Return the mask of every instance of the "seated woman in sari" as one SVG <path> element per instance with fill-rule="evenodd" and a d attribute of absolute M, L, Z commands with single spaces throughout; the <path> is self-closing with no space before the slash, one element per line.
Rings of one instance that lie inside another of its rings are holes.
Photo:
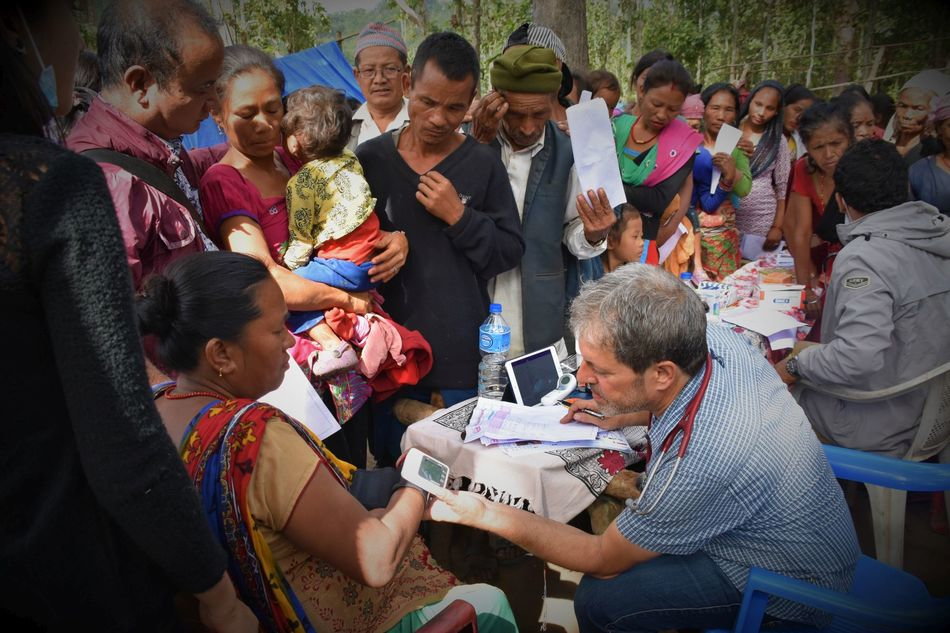
<path fill-rule="evenodd" d="M 697 210 L 701 235 L 702 264 L 707 275 L 714 280 L 720 280 L 731 274 L 739 267 L 741 257 L 739 245 L 740 237 L 735 224 L 735 210 L 732 196 L 742 198 L 750 192 L 752 182 L 748 156 L 737 146 L 730 155 L 722 153 L 712 154 L 718 135 L 724 124 L 735 125 L 739 109 L 739 93 L 732 85 L 723 82 L 711 85 L 703 91 L 701 98 L 705 107 L 703 113 L 703 144 L 697 151 L 693 172 L 694 185 L 692 203 Z M 715 191 L 710 193 L 714 167 L 718 168 L 722 174 Z"/>
<path fill-rule="evenodd" d="M 691 77 L 682 65 L 675 61 L 665 60 L 656 63 L 647 71 L 643 86 L 643 98 L 639 102 L 639 116 L 622 115 L 614 119 L 615 140 L 621 174 L 628 202 L 636 208 L 642 216 L 644 239 L 662 245 L 674 234 L 689 208 L 692 192 L 692 169 L 695 152 L 703 138 L 677 117 L 692 86 Z M 692 234 L 692 227 L 688 227 L 688 235 Z"/>
<path fill-rule="evenodd" d="M 213 531 L 229 555 L 229 569 L 238 591 L 268 631 L 412 631 L 458 597 L 475 605 L 480 630 L 516 631 L 504 593 L 487 585 L 458 586 L 456 578 L 438 566 L 416 533 L 426 505 L 425 492 L 398 484 L 384 508 L 367 511 L 349 491 L 354 466 L 336 459 L 310 431 L 275 408 L 256 400 L 279 385 L 290 361 L 287 351 L 294 341 L 284 325 L 288 311 L 279 286 L 261 261 L 238 253 L 211 252 L 181 259 L 146 283 L 137 307 L 141 329 L 157 337 L 159 358 L 178 374 L 177 382 L 155 387 L 156 406 L 199 492 Z"/>

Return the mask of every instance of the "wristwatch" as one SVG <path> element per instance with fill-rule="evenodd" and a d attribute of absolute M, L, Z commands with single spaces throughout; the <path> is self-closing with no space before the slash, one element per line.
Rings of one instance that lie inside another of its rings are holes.
<path fill-rule="evenodd" d="M 802 378 L 799 372 L 798 361 L 798 357 L 792 357 L 787 360 L 785 368 L 788 374 L 796 378 Z"/>

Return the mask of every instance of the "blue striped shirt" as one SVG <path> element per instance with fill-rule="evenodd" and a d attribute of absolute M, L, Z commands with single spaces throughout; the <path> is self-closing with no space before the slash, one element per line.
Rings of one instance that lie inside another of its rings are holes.
<path fill-rule="evenodd" d="M 738 335 L 715 324 L 707 328 L 708 346 L 713 357 L 712 374 L 705 397 L 698 410 L 687 452 L 672 482 L 650 515 L 638 515 L 628 507 L 618 518 L 618 529 L 629 541 L 650 551 L 673 555 L 688 555 L 702 550 L 713 559 L 738 590 L 743 591 L 750 567 L 759 567 L 839 591 L 848 591 L 860 552 L 850 515 L 841 491 L 809 422 L 769 363 Z M 682 417 L 706 370 L 699 370 L 659 419 L 654 417 L 648 434 L 653 447 L 653 462 L 659 457 L 661 444 Z M 822 621 L 814 610 L 788 601 L 773 599 L 766 612 L 778 618 L 806 622 Z M 677 436 L 642 501 L 644 510 L 651 508 L 672 470 L 681 435 Z"/>

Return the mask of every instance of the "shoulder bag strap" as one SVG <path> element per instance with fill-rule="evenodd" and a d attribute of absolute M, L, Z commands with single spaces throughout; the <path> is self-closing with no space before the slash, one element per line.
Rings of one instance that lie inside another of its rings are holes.
<path fill-rule="evenodd" d="M 199 231 L 204 231 L 204 224 L 202 220 L 194 206 L 172 177 L 153 165 L 143 160 L 135 158 L 126 154 L 105 148 L 98 148 L 85 151 L 81 154 L 99 163 L 106 163 L 114 165 L 137 177 L 187 209 Z"/>

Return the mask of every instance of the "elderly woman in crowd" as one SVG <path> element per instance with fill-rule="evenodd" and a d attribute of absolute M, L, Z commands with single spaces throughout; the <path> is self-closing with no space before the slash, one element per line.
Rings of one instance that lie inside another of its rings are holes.
<path fill-rule="evenodd" d="M 775 250 L 782 238 L 788 180 L 791 169 L 791 159 L 787 142 L 783 135 L 784 87 L 776 81 L 766 80 L 755 87 L 742 107 L 739 119 L 743 138 L 753 144 L 754 150 L 750 158 L 750 168 L 752 179 L 752 189 L 742 201 L 736 213 L 737 227 L 743 236 L 754 236 L 763 240 L 761 248 L 765 250 Z M 745 253 L 746 257 L 754 257 L 756 253 Z"/>
<path fill-rule="evenodd" d="M 830 277 L 832 257 L 841 247 L 836 228 L 844 219 L 834 197 L 834 173 L 838 162 L 853 142 L 853 128 L 845 112 L 834 104 L 816 103 L 802 115 L 799 130 L 809 154 L 796 162 L 795 166 L 785 227 L 789 249 L 794 259 L 797 283 L 806 285 L 806 309 L 811 317 L 817 317 L 819 304 L 815 289 Z"/>
<path fill-rule="evenodd" d="M 706 88 L 700 96 L 704 105 L 703 118 L 703 143 L 697 151 L 693 172 L 694 188 L 692 201 L 698 213 L 701 238 L 702 264 L 707 274 L 713 279 L 722 279 L 738 269 L 741 260 L 739 236 L 735 223 L 735 211 L 732 199 L 747 196 L 752 186 L 752 181 L 748 157 L 738 146 L 731 154 L 712 154 L 720 131 L 724 124 L 734 125 L 739 111 L 739 95 L 737 89 L 727 83 L 716 83 Z M 714 167 L 722 173 L 715 192 L 710 193 Z"/>
<path fill-rule="evenodd" d="M 336 458 L 311 432 L 287 415 L 257 400 L 280 384 L 290 361 L 287 351 L 294 342 L 285 325 L 287 307 L 278 284 L 261 261 L 238 253 L 214 252 L 185 257 L 147 282 L 137 306 L 141 329 L 158 337 L 158 356 L 178 374 L 177 382 L 155 386 L 156 406 L 202 498 L 213 531 L 229 554 L 231 574 L 241 595 L 269 631 L 334 631 L 363 632 L 415 630 L 456 597 L 475 605 L 480 630 L 510 633 L 516 630 L 504 593 L 487 585 L 457 586 L 458 580 L 437 565 L 416 532 L 426 506 L 426 493 L 398 482 L 383 507 L 369 511 L 348 491 L 355 467 Z"/>
<path fill-rule="evenodd" d="M 916 75 L 906 82 L 899 93 L 895 108 L 895 113 L 888 124 L 883 139 L 894 144 L 899 152 L 904 158 L 909 167 L 922 157 L 922 143 L 927 124 L 927 119 L 932 110 L 933 100 L 937 97 L 950 94 L 950 76 L 935 70 L 926 70 Z"/>
<path fill-rule="evenodd" d="M 945 215 L 950 215 L 950 96 L 944 96 L 937 101 L 933 121 L 934 129 L 941 152 L 923 159 L 911 166 L 909 174 L 912 193 L 914 198 L 936 206 Z"/>
<path fill-rule="evenodd" d="M 662 244 L 672 236 L 688 210 L 692 194 L 692 167 L 696 148 L 702 143 L 702 137 L 677 117 L 692 86 L 690 74 L 677 62 L 668 60 L 659 62 L 650 67 L 642 84 L 642 97 L 639 101 L 639 115 L 621 115 L 614 120 L 615 142 L 627 201 L 640 212 L 643 222 L 644 238 Z"/>
<path fill-rule="evenodd" d="M 229 149 L 217 164 L 209 168 L 201 180 L 200 194 L 209 234 L 225 249 L 253 256 L 263 261 L 279 286 L 292 310 L 307 311 L 338 307 L 348 312 L 362 314 L 372 310 L 371 301 L 366 293 L 348 293 L 294 274 L 283 265 L 279 247 L 289 239 L 289 224 L 285 198 L 287 183 L 301 165 L 283 149 L 280 124 L 285 112 L 282 100 L 284 77 L 265 53 L 247 46 L 233 46 L 226 49 L 221 73 L 216 85 L 220 107 L 212 114 L 227 136 Z M 409 244 L 401 233 L 385 233 L 376 245 L 380 252 L 372 260 L 371 279 L 383 283 L 393 277 L 406 258 Z M 365 401 L 370 389 L 359 380 L 359 389 L 344 375 L 330 380 L 340 418 L 346 422 Z M 344 425 L 345 434 L 354 451 L 349 457 L 362 466 L 367 422 L 361 415 L 354 423 Z"/>

